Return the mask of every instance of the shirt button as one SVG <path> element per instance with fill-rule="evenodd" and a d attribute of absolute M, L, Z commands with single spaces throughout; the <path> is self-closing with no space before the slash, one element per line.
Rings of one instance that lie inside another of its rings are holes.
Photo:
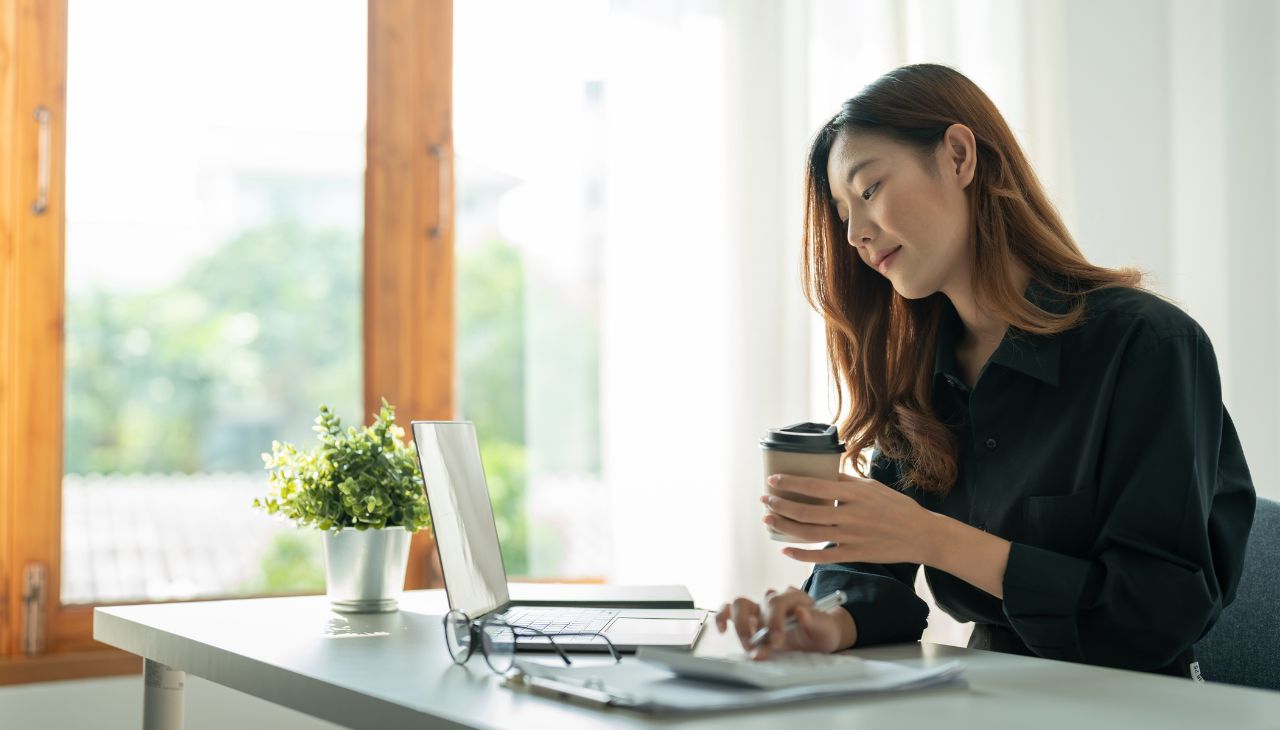
<path fill-rule="evenodd" d="M 988 438 L 985 443 L 986 447 L 990 450 L 995 450 L 997 447 L 997 441 L 993 438 Z"/>

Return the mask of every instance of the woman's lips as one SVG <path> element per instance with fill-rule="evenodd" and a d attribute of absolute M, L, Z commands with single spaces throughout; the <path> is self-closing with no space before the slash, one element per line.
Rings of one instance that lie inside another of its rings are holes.
<path fill-rule="evenodd" d="M 901 250 L 901 245 L 881 258 L 876 265 L 876 269 L 882 274 L 885 274 L 895 258 L 897 253 Z"/>

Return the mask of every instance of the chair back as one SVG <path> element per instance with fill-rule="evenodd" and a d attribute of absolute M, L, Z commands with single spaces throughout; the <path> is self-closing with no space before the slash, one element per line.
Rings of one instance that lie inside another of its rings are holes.
<path fill-rule="evenodd" d="M 1193 648 L 1204 680 L 1240 685 L 1280 690 L 1280 503 L 1259 498 L 1245 556 L 1243 572 L 1235 599 L 1221 614 L 1216 624 Z"/>

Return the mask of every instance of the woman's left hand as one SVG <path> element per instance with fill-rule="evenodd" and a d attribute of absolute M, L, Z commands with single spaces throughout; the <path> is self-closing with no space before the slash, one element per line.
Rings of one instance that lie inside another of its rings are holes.
<path fill-rule="evenodd" d="M 810 542 L 835 543 L 831 547 L 815 550 L 795 548 L 784 548 L 784 554 L 799 561 L 816 563 L 859 562 L 884 564 L 925 562 L 932 514 L 908 496 L 872 479 L 842 474 L 837 481 L 777 474 L 768 479 L 774 491 L 795 494 L 821 500 L 824 504 L 807 504 L 777 496 L 763 495 L 760 500 L 768 509 L 763 521 L 777 531 Z"/>

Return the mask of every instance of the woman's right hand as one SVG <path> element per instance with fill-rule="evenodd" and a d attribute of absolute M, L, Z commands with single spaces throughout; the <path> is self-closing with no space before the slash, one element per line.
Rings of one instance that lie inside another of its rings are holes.
<path fill-rule="evenodd" d="M 849 647 L 855 642 L 856 632 L 851 615 L 841 608 L 833 612 L 813 611 L 813 598 L 793 587 L 783 592 L 768 591 L 762 606 L 742 596 L 724 605 L 715 617 L 717 628 L 723 634 L 731 621 L 744 649 L 751 652 L 750 639 L 757 630 L 767 625 L 770 629 L 768 638 L 751 653 L 754 659 L 767 659 L 772 651 L 810 651 L 828 653 Z M 784 623 L 789 616 L 794 616 L 798 625 L 791 631 L 784 631 Z"/>

